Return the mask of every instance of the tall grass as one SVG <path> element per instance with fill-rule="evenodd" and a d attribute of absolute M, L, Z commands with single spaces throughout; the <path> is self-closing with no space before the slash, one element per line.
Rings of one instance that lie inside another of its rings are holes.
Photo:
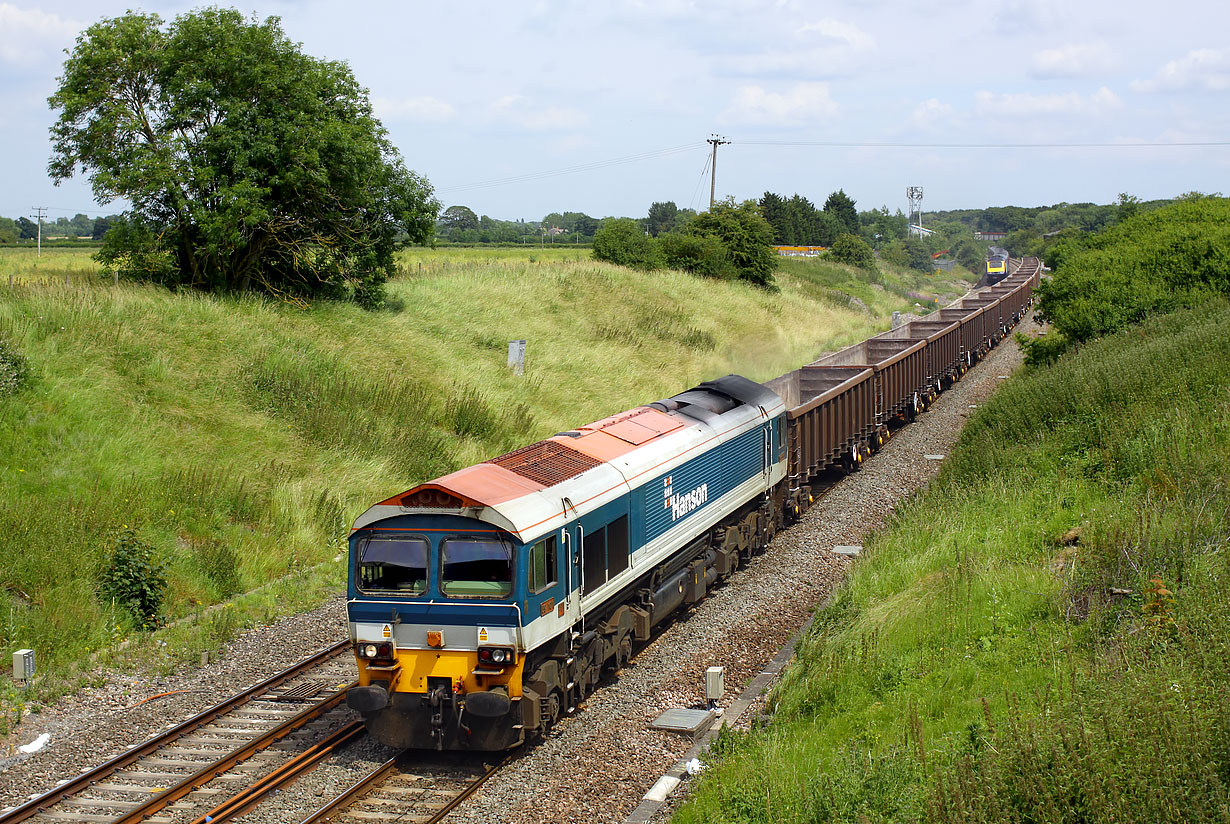
<path fill-rule="evenodd" d="M 972 418 L 942 475 L 867 543 L 868 552 L 805 640 L 773 700 L 773 722 L 755 733 L 729 737 L 679 821 L 1226 821 L 1230 763 L 1230 653 L 1227 538 L 1230 533 L 1230 305 L 1220 302 L 1131 329 L 1010 382 Z"/>
<path fill-rule="evenodd" d="M 206 631 L 162 630 L 171 645 L 171 661 L 272 610 L 302 608 L 306 594 L 340 581 L 345 528 L 366 506 L 426 479 L 730 371 L 769 378 L 887 323 L 886 318 L 832 307 L 786 277 L 780 294 L 663 271 L 649 276 L 589 261 L 587 250 L 479 250 L 409 251 L 399 260 L 403 274 L 389 284 L 389 308 L 374 313 L 331 302 L 300 308 L 246 296 L 211 296 L 125 283 L 116 286 L 79 250 L 0 252 L 0 338 L 25 360 L 22 388 L 0 399 L 0 636 L 4 648 L 34 647 L 47 684 L 66 689 L 65 677 L 90 654 L 133 636 L 139 621 L 99 594 L 100 571 L 123 533 L 151 546 L 168 582 L 162 618 L 206 622 Z M 209 606 L 276 581 L 318 581 L 292 597 L 238 599 L 255 607 L 197 618 Z M 508 340 L 528 339 L 526 374 L 518 378 L 505 367 Z"/>

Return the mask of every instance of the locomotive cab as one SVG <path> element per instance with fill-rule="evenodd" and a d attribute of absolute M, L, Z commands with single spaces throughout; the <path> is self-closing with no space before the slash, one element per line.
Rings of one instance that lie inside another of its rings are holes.
<path fill-rule="evenodd" d="M 516 579 L 516 572 L 527 565 L 529 554 L 512 536 L 478 520 L 446 515 L 400 515 L 356 529 L 351 538 L 348 606 L 350 630 L 358 666 L 359 684 L 348 692 L 348 705 L 362 714 L 371 733 L 388 746 L 449 749 L 505 749 L 522 741 L 521 686 L 525 658 L 521 641 L 521 616 L 529 581 Z"/>

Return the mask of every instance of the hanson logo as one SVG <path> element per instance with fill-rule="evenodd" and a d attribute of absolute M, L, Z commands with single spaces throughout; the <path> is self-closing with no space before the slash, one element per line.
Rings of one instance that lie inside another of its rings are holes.
<path fill-rule="evenodd" d="M 708 497 L 707 483 L 700 486 L 686 493 L 677 495 L 673 491 L 673 476 L 669 476 L 664 479 L 664 498 L 665 508 L 672 511 L 672 521 L 678 520 L 707 503 Z"/>

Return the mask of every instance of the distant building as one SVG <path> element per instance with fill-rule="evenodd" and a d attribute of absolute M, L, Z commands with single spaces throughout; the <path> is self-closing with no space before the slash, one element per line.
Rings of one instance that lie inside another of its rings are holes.
<path fill-rule="evenodd" d="M 994 241 L 1006 239 L 1008 232 L 989 231 L 983 232 L 977 232 L 973 233 L 976 240 L 981 240 Z"/>
<path fill-rule="evenodd" d="M 919 237 L 919 238 L 935 234 L 934 230 L 927 229 L 919 225 L 912 224 L 908 226 L 908 234 L 913 237 Z"/>
<path fill-rule="evenodd" d="M 779 256 L 800 257 L 816 257 L 828 248 L 823 246 L 773 246 Z"/>

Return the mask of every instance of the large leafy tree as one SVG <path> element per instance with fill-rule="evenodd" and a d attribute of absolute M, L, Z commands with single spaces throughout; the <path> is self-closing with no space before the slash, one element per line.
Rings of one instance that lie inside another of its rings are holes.
<path fill-rule="evenodd" d="M 470 230 L 479 228 L 479 217 L 469 208 L 462 205 L 453 205 L 444 210 L 439 219 L 440 230 L 451 232 Z"/>
<path fill-rule="evenodd" d="M 407 169 L 373 113 L 366 93 L 344 63 L 311 58 L 285 36 L 277 18 L 250 21 L 234 10 L 210 8 L 183 15 L 167 25 L 155 14 L 131 13 L 95 24 L 79 36 L 49 103 L 60 115 L 52 130 L 54 152 L 48 169 L 57 184 L 80 171 L 89 175 L 96 199 L 102 204 L 122 197 L 132 204 L 123 226 L 112 227 L 100 257 L 126 274 L 205 289 L 255 289 L 278 295 L 352 297 L 370 306 L 380 302 L 398 242 L 429 239 L 438 208 L 427 182 Z"/>
<path fill-rule="evenodd" d="M 762 287 L 772 287 L 778 259 L 772 247 L 774 235 L 773 229 L 761 214 L 757 202 L 751 199 L 738 204 L 731 199 L 717 203 L 707 212 L 700 213 L 687 224 L 686 233 L 697 236 L 717 239 L 727 249 L 730 261 L 740 278 Z"/>
<path fill-rule="evenodd" d="M 673 201 L 653 202 L 649 209 L 646 222 L 647 228 L 651 236 L 656 237 L 666 232 L 674 231 L 678 226 L 679 218 L 679 209 Z"/>

